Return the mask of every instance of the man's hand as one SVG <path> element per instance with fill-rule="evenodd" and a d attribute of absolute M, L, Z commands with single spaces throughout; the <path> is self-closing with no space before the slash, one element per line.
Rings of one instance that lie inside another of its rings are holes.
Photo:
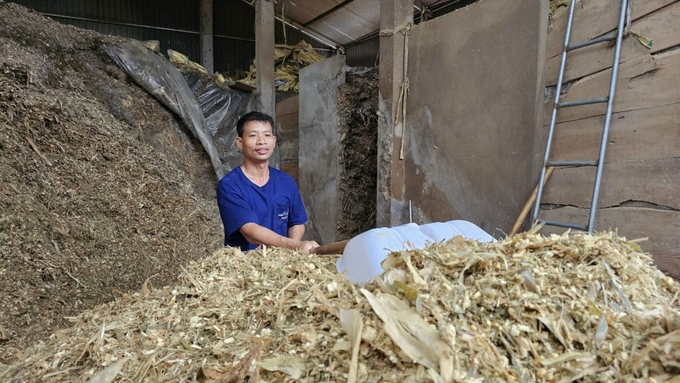
<path fill-rule="evenodd" d="M 309 255 L 311 250 L 317 247 L 319 247 L 319 244 L 315 241 L 301 241 L 301 245 L 299 250 L 305 255 Z"/>
<path fill-rule="evenodd" d="M 241 227 L 240 231 L 246 239 L 249 242 L 256 245 L 256 246 L 263 245 L 280 247 L 290 249 L 296 249 L 306 255 L 309 255 L 310 250 L 319 246 L 318 242 L 312 241 L 303 241 L 299 239 L 290 238 L 282 236 L 274 232 L 269 229 L 254 223 L 247 223 Z M 296 233 L 301 235 L 299 229 Z"/>

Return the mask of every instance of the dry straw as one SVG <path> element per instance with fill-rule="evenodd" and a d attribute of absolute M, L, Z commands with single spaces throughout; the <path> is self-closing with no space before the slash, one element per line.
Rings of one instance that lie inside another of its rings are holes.
<path fill-rule="evenodd" d="M 299 82 L 299 72 L 301 68 L 321 61 L 325 58 L 318 54 L 312 46 L 303 40 L 294 46 L 286 45 L 275 45 L 275 83 L 277 90 L 285 92 L 290 91 L 299 92 L 300 87 Z M 256 85 L 256 69 L 254 59 L 246 78 L 242 81 L 254 86 Z"/>
<path fill-rule="evenodd" d="M 245 254 L 233 249 L 220 250 L 202 262 L 193 264 L 181 275 L 178 286 L 154 289 L 145 284 L 140 291 L 72 318 L 74 325 L 20 354 L 21 361 L 0 372 L 1 381 L 88 382 L 241 382 L 497 382 L 576 381 L 599 382 L 680 382 L 680 313 L 678 309 L 678 284 L 660 273 L 635 243 L 627 242 L 613 233 L 542 236 L 526 233 L 487 245 L 459 238 L 421 250 L 395 252 L 384 262 L 385 274 L 363 287 L 351 283 L 334 271 L 334 257 L 304 256 L 288 250 L 264 249 Z"/>

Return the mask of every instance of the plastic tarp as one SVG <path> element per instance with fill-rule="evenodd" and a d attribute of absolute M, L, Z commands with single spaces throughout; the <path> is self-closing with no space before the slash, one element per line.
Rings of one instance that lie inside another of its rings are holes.
<path fill-rule="evenodd" d="M 210 124 L 216 124 L 219 116 L 226 117 L 230 102 L 226 106 L 220 113 L 209 113 L 208 119 L 204 118 L 204 112 L 196 97 L 180 72 L 165 58 L 149 50 L 140 42 L 134 40 L 118 44 L 108 45 L 103 48 L 106 53 L 140 86 L 155 97 L 171 110 L 181 117 L 183 121 L 202 145 L 208 154 L 218 179 L 222 178 L 231 168 L 227 165 L 223 164 L 214 142 Z"/>
<path fill-rule="evenodd" d="M 230 170 L 242 163 L 242 155 L 238 150 L 235 141 L 237 134 L 235 126 L 238 120 L 247 110 L 251 93 L 226 87 L 214 82 L 212 76 L 193 70 L 181 70 L 186 82 L 196 98 L 205 120 L 207 128 L 213 138 L 215 144 L 227 169 Z"/>
<path fill-rule="evenodd" d="M 257 99 L 251 96 L 251 92 L 230 88 L 217 82 L 215 77 L 190 67 L 181 67 L 180 71 L 197 100 L 204 116 L 208 130 L 212 136 L 223 163 L 228 171 L 240 165 L 243 161 L 243 157 L 235 142 L 237 136 L 236 125 L 239 118 L 249 110 L 257 110 Z M 269 161 L 269 165 L 280 169 L 280 152 L 277 144 L 274 149 L 273 154 Z"/>

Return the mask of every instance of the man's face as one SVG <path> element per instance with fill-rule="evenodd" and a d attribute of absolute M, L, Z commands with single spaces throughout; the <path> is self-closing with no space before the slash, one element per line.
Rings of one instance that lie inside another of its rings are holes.
<path fill-rule="evenodd" d="M 267 122 L 255 121 L 249 121 L 244 126 L 243 137 L 236 137 L 236 143 L 246 159 L 257 163 L 266 162 L 271 157 L 276 142 L 276 138 L 273 134 L 271 125 Z"/>

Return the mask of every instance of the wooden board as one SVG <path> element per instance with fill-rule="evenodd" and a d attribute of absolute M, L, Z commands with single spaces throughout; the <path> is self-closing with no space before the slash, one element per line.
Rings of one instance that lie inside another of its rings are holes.
<path fill-rule="evenodd" d="M 299 183 L 299 170 L 298 161 L 296 160 L 283 160 L 281 166 L 281 170 L 290 175 L 297 182 L 295 183 Z"/>
<path fill-rule="evenodd" d="M 576 43 L 600 36 L 616 29 L 620 10 L 620 1 L 614 0 L 582 0 L 576 7 L 570 42 Z M 546 58 L 550 58 L 561 54 L 563 49 L 564 37 L 568 13 L 563 9 L 553 19 L 549 29 L 546 52 Z M 679 0 L 640 0 L 632 2 L 632 20 L 634 21 L 665 6 L 676 2 Z"/>
<path fill-rule="evenodd" d="M 680 223 L 680 212 L 645 208 L 620 207 L 608 209 L 599 210 L 596 222 L 596 230 L 618 229 L 619 235 L 632 239 L 648 237 L 648 241 L 639 243 L 643 250 L 650 253 L 661 270 L 675 277 L 680 278 Z M 588 210 L 569 207 L 547 211 L 541 211 L 541 217 L 546 219 L 579 223 L 587 223 Z M 542 234 L 553 233 L 563 233 L 565 229 L 546 227 L 541 230 Z"/>
<path fill-rule="evenodd" d="M 238 80 L 231 86 L 232 88 L 248 92 L 251 92 L 258 88 L 254 87 L 256 86 L 251 85 L 240 80 Z"/>
<path fill-rule="evenodd" d="M 298 182 L 299 180 L 299 96 L 296 95 L 283 100 L 276 104 L 276 123 L 277 127 L 276 132 L 281 158 L 281 169 L 290 175 Z"/>
<path fill-rule="evenodd" d="M 662 106 L 680 102 L 680 49 L 654 56 L 648 55 L 637 58 L 624 63 L 620 66 L 614 105 L 614 112 L 620 112 Z M 561 102 L 573 101 L 606 96 L 611 75 L 611 68 L 578 81 L 562 95 Z M 560 109 L 557 122 L 571 121 L 605 114 L 606 104 L 599 104 Z M 544 103 L 544 121 L 549 121 L 552 110 L 552 101 Z"/>
<path fill-rule="evenodd" d="M 672 105 L 622 112 L 613 114 L 605 162 L 630 161 L 637 161 L 673 157 L 677 157 L 680 152 L 680 102 Z M 567 161 L 597 159 L 604 120 L 604 116 L 599 116 L 558 124 L 556 125 L 551 159 Z"/>
<path fill-rule="evenodd" d="M 289 114 L 297 114 L 299 111 L 299 96 L 295 95 L 285 99 L 281 101 L 276 104 L 276 112 L 277 118 Z"/>
<path fill-rule="evenodd" d="M 616 206 L 627 201 L 643 201 L 676 209 L 680 209 L 680 157 L 644 161 L 606 163 L 604 167 L 598 206 L 602 208 Z M 593 185 L 596 171 L 595 167 L 582 167 L 578 168 L 559 168 L 555 170 L 551 178 L 546 185 L 542 203 L 564 205 L 571 205 L 584 208 L 589 208 L 592 199 Z"/>
<path fill-rule="evenodd" d="M 622 63 L 638 57 L 657 52 L 680 44 L 680 1 L 641 18 L 632 24 L 631 30 L 645 37 L 653 40 L 653 46 L 649 49 L 645 47 L 631 35 L 623 39 L 620 62 Z M 602 43 L 570 52 L 568 56 L 564 82 L 583 77 L 611 67 L 614 53 L 614 45 Z M 546 85 L 556 85 L 561 59 L 561 54 L 548 59 L 546 66 Z"/>
<path fill-rule="evenodd" d="M 277 116 L 276 122 L 277 128 L 275 133 L 278 139 L 283 139 L 295 138 L 299 137 L 299 121 L 298 114 L 294 113 L 281 116 Z"/>

